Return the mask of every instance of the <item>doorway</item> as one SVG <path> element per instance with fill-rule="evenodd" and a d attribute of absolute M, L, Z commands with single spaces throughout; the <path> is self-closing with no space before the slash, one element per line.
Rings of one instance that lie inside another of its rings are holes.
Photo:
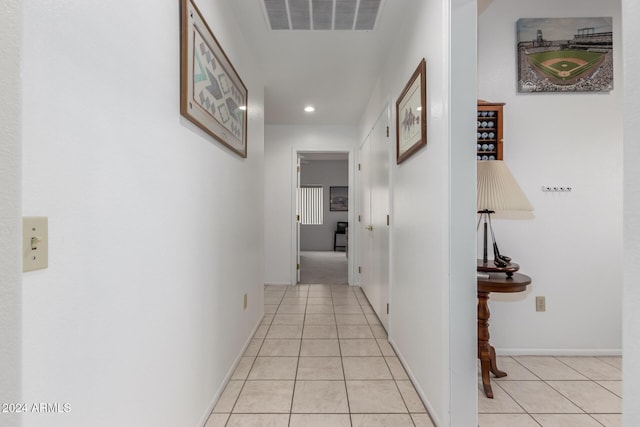
<path fill-rule="evenodd" d="M 294 193 L 295 225 L 295 270 L 293 283 L 306 284 L 320 283 L 347 284 L 352 283 L 352 263 L 349 257 L 349 224 L 353 215 L 350 204 L 352 189 L 353 164 L 350 151 L 331 150 L 327 151 L 313 150 L 295 151 L 296 173 Z"/>

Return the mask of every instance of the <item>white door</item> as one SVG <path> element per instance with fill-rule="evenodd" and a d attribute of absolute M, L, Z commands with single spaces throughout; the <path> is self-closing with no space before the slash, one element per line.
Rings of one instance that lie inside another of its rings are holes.
<path fill-rule="evenodd" d="M 360 204 L 359 219 L 358 224 L 360 228 L 360 264 L 358 270 L 360 274 L 360 284 L 367 297 L 372 303 L 370 294 L 373 288 L 372 282 L 373 240 L 373 227 L 371 219 L 371 184 L 370 180 L 371 140 L 369 135 L 360 147 L 359 160 Z"/>
<path fill-rule="evenodd" d="M 300 283 L 301 276 L 300 251 L 300 226 L 301 214 L 299 210 L 299 201 L 298 199 L 300 190 L 300 186 L 301 164 L 300 157 L 297 157 L 296 164 L 297 162 L 296 169 L 296 219 L 295 217 L 296 225 L 296 284 Z"/>
<path fill-rule="evenodd" d="M 390 139 L 387 135 L 388 131 L 388 116 L 386 108 L 379 118 L 372 132 L 371 145 L 371 174 L 370 178 L 372 195 L 371 200 L 371 220 L 373 227 L 374 242 L 373 255 L 373 271 L 376 299 L 374 308 L 384 327 L 388 329 L 388 318 L 387 305 L 389 301 L 389 229 L 390 224 L 389 209 L 390 205 L 389 188 L 389 171 Z"/>
<path fill-rule="evenodd" d="M 361 285 L 374 310 L 385 328 L 388 328 L 389 277 L 389 173 L 390 139 L 388 135 L 388 125 L 389 121 L 388 108 L 385 108 L 370 133 L 365 140 L 360 149 L 361 214 Z"/>

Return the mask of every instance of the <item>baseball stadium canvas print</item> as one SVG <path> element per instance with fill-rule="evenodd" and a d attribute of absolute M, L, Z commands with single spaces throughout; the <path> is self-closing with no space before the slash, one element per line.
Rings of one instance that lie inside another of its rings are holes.
<path fill-rule="evenodd" d="M 611 17 L 596 17 L 594 18 L 525 18 L 517 20 L 518 76 L 518 92 L 591 92 L 608 91 L 613 89 L 613 37 Z"/>

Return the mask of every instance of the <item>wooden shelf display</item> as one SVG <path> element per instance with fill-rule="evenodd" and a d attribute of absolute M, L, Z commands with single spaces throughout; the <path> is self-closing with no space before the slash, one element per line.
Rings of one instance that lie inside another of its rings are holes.
<path fill-rule="evenodd" d="M 503 160 L 503 109 L 504 103 L 493 103 L 482 100 L 478 100 L 477 109 L 477 160 Z"/>

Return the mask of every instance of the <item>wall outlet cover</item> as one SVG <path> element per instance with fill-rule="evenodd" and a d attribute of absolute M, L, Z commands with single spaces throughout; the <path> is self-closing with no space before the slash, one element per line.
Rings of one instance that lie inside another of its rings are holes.
<path fill-rule="evenodd" d="M 24 272 L 48 268 L 48 217 L 23 217 L 23 270 Z"/>

